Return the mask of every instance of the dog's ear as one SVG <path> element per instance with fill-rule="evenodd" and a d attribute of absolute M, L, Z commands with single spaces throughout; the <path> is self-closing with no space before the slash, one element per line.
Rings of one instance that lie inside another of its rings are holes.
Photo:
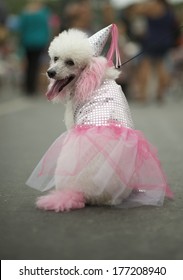
<path fill-rule="evenodd" d="M 76 83 L 75 98 L 78 100 L 83 101 L 90 97 L 92 95 L 93 91 L 100 87 L 101 84 L 105 76 L 106 71 L 107 67 L 107 60 L 103 57 L 93 57 L 89 64 L 81 73 L 81 74 Z"/>

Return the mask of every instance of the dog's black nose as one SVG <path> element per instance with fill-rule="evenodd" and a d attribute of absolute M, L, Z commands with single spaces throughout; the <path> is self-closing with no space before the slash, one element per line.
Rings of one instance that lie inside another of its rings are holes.
<path fill-rule="evenodd" d="M 54 78 L 55 74 L 56 76 L 56 71 L 52 70 L 48 70 L 47 73 L 50 78 Z"/>

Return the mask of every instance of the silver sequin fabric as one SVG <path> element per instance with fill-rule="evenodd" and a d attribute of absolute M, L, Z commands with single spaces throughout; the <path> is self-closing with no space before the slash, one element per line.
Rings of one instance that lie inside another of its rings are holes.
<path fill-rule="evenodd" d="M 83 102 L 74 102 L 73 106 L 74 116 L 74 121 L 75 125 L 94 125 L 98 126 L 109 125 L 111 122 L 118 126 L 124 126 L 130 128 L 134 128 L 133 122 L 127 100 L 119 85 L 117 85 L 115 81 L 106 79 L 101 86 L 101 87 L 94 91 L 91 97 L 87 101 Z"/>

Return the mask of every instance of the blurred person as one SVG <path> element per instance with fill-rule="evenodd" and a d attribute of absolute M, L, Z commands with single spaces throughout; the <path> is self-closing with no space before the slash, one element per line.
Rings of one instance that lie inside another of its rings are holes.
<path fill-rule="evenodd" d="M 105 26 L 110 25 L 111 23 L 116 21 L 116 15 L 115 11 L 113 7 L 110 3 L 104 3 L 102 8 L 102 12 L 103 22 Z"/>
<path fill-rule="evenodd" d="M 61 22 L 61 20 L 58 14 L 56 13 L 52 13 L 50 17 L 49 23 L 51 30 L 51 39 L 52 39 L 59 34 L 60 30 Z"/>
<path fill-rule="evenodd" d="M 179 99 L 183 97 L 183 91 L 182 93 L 183 83 L 183 34 L 181 34 L 178 45 L 175 49 L 174 48 L 170 54 L 170 65 L 171 69 L 172 81 L 171 86 L 169 92 L 177 99 Z"/>
<path fill-rule="evenodd" d="M 45 6 L 44 6 L 42 1 L 38 1 L 29 1 L 22 13 L 20 17 L 20 42 L 22 46 L 25 53 L 26 58 L 25 83 L 25 90 L 28 95 L 32 95 L 36 93 L 38 86 L 38 80 L 40 67 L 40 63 L 41 57 L 49 42 L 50 38 L 50 24 L 49 26 L 50 13 L 49 9 Z"/>
<path fill-rule="evenodd" d="M 115 22 L 118 28 L 119 35 L 119 39 L 118 43 L 119 45 L 120 57 L 122 58 L 122 62 L 123 61 L 127 60 L 127 58 L 125 50 L 127 42 L 126 29 L 127 29 L 125 21 L 123 19 L 122 20 L 120 15 L 118 18 L 116 11 L 110 3 L 103 3 L 102 8 L 102 17 L 104 25 L 106 25 L 106 26 L 111 24 L 111 22 Z M 116 80 L 117 84 L 119 84 L 122 88 L 126 97 L 128 98 L 129 97 L 128 90 L 128 68 L 127 66 L 120 74 L 118 78 Z M 110 46 L 110 40 L 108 40 L 104 49 L 104 53 L 105 51 L 106 53 Z"/>
<path fill-rule="evenodd" d="M 4 1 L 2 0 L 0 0 L 0 86 L 3 85 L 4 80 L 6 72 L 5 69 L 6 61 L 5 61 L 7 50 L 7 43 L 9 35 L 9 31 L 6 25 L 6 22 L 8 14 L 7 7 Z"/>
<path fill-rule="evenodd" d="M 6 3 L 2 0 L 0 0 L 0 25 L 5 25 L 8 12 L 7 9 Z"/>
<path fill-rule="evenodd" d="M 76 3 L 76 1 L 69 3 L 66 5 L 63 13 L 63 17 L 62 21 L 61 30 L 62 31 L 69 28 L 76 28 L 85 32 L 89 35 L 93 34 L 92 33 L 91 24 L 92 26 L 92 15 L 91 2 L 88 0 L 80 0 L 78 1 Z"/>
<path fill-rule="evenodd" d="M 8 34 L 8 30 L 6 26 L 6 22 L 8 14 L 7 8 L 5 2 L 2 0 L 0 0 L 0 48 L 3 48 L 4 44 L 5 40 L 6 41 Z"/>
<path fill-rule="evenodd" d="M 143 52 L 139 66 L 137 76 L 137 82 L 139 94 L 139 99 L 143 102 L 147 100 L 148 81 L 152 70 L 154 68 L 158 80 L 157 91 L 157 100 L 162 102 L 165 91 L 171 80 L 169 73 L 166 68 L 165 59 L 168 53 L 175 43 L 176 23 L 176 19 L 172 8 L 169 3 L 165 0 L 151 0 L 144 3 L 134 5 L 130 10 L 130 15 L 143 16 L 146 20 L 146 26 L 145 31 L 141 39 L 142 52 Z"/>
<path fill-rule="evenodd" d="M 135 89 L 135 85 L 134 80 L 136 70 L 137 72 L 136 65 L 136 60 L 131 60 L 132 56 L 133 57 L 140 51 L 136 34 L 133 32 L 132 23 L 134 23 L 134 21 L 132 22 L 128 16 L 126 12 L 126 9 L 122 9 L 118 11 L 117 15 L 118 25 L 119 35 L 119 39 L 120 55 L 122 59 L 121 74 L 118 79 L 117 81 L 122 87 L 124 89 L 125 95 L 127 99 L 131 99 L 133 97 Z M 135 20 L 135 24 L 137 23 Z"/>

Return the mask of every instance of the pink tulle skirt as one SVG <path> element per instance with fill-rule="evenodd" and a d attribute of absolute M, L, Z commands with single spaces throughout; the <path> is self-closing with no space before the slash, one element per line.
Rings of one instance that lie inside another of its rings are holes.
<path fill-rule="evenodd" d="M 106 126 L 77 126 L 59 136 L 43 157 L 27 181 L 27 185 L 42 191 L 48 190 L 57 185 L 62 189 L 73 188 L 86 188 L 86 192 L 90 193 L 94 192 L 96 196 L 100 196 L 104 192 L 110 194 L 111 198 L 111 204 L 123 207 L 130 207 L 142 205 L 162 205 L 165 197 L 173 198 L 172 193 L 168 186 L 164 173 L 162 169 L 155 150 L 144 137 L 140 131 L 135 130 L 113 124 Z M 125 197 L 124 193 L 130 194 Z"/>

